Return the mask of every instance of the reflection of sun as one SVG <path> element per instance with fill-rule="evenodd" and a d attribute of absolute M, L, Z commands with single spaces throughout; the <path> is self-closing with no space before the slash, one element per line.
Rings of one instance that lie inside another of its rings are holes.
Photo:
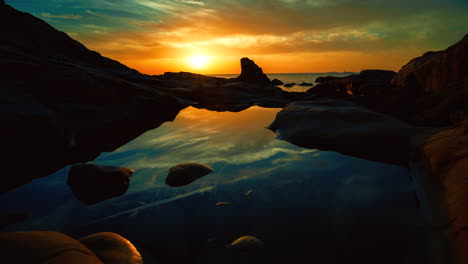
<path fill-rule="evenodd" d="M 202 55 L 193 55 L 187 59 L 187 61 L 190 67 L 197 69 L 201 69 L 206 68 L 210 61 L 210 59 L 208 56 Z"/>

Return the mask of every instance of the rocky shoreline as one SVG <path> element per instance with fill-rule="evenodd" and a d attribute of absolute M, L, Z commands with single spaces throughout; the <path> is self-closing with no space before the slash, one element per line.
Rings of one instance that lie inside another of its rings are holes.
<path fill-rule="evenodd" d="M 322 77 L 315 80 L 319 84 L 304 92 L 287 92 L 277 87 L 279 80 L 270 81 L 261 68 L 248 58 L 241 59 L 242 72 L 239 77 L 230 79 L 212 77 L 183 72 L 151 76 L 140 73 L 89 49 L 36 17 L 13 9 L 2 1 L 0 5 L 0 59 L 2 87 L 0 94 L 1 105 L 0 116 L 4 128 L 1 132 L 4 170 L 0 194 L 28 182 L 32 179 L 45 176 L 67 165 L 93 160 L 102 152 L 110 152 L 148 130 L 174 119 L 180 110 L 188 106 L 220 111 L 240 111 L 255 105 L 266 107 L 284 107 L 270 127 L 282 139 L 304 147 L 338 151 L 350 155 L 409 167 L 421 185 L 421 195 L 426 196 L 428 207 L 434 209 L 431 218 L 440 219 L 438 225 L 446 226 L 446 241 L 454 240 L 461 261 L 468 264 L 468 217 L 466 210 L 468 195 L 468 145 L 467 134 L 468 122 L 466 118 L 468 93 L 468 35 L 444 51 L 430 52 L 412 60 L 398 72 L 379 70 L 367 70 L 345 77 Z"/>

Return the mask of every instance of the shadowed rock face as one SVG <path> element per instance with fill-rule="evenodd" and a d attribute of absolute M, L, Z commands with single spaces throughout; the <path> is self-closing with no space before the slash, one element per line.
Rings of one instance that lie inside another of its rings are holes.
<path fill-rule="evenodd" d="M 456 243 L 461 259 L 460 263 L 468 263 L 468 233 L 467 229 L 468 223 L 468 184 L 467 180 L 468 164 L 468 118 L 457 125 L 441 131 L 428 138 L 423 146 L 423 152 L 428 160 L 430 166 L 431 176 L 437 177 L 442 182 L 445 196 L 445 204 L 448 210 L 448 219 L 452 220 L 450 224 L 455 235 Z"/>
<path fill-rule="evenodd" d="M 157 127 L 166 121 L 173 120 L 180 109 L 184 107 L 176 98 L 160 89 L 161 82 L 149 76 L 144 75 L 113 60 L 103 57 L 98 53 L 90 50 L 64 33 L 56 30 L 40 19 L 29 14 L 18 11 L 3 3 L 0 7 L 0 76 L 2 82 L 0 92 L 0 118 L 3 128 L 0 132 L 0 141 L 2 156 L 1 164 L 4 169 L 0 193 L 28 182 L 34 178 L 47 175 L 69 164 L 88 161 L 94 159 L 103 151 L 112 151 L 149 129 Z"/>
<path fill-rule="evenodd" d="M 241 61 L 241 72 L 240 76 L 237 77 L 237 80 L 243 82 L 261 84 L 270 84 L 270 80 L 269 79 L 260 67 L 256 65 L 254 61 L 249 59 L 250 58 L 242 58 Z"/>
<path fill-rule="evenodd" d="M 102 166 L 91 164 L 82 164 L 78 165 L 75 165 L 70 168 L 68 179 L 68 184 L 78 199 L 85 204 L 94 204 L 101 201 L 122 195 L 127 191 L 131 176 L 134 172 L 134 170 L 118 167 L 106 166 Z"/>
<path fill-rule="evenodd" d="M 434 52 L 426 52 L 423 56 L 412 59 L 408 64 L 404 65 L 393 79 L 392 84 L 403 89 L 412 89 L 419 93 L 424 92 L 430 92 L 443 90 L 467 78 L 468 78 L 468 35 L 465 35 L 464 38 L 457 43 L 442 51 Z"/>
<path fill-rule="evenodd" d="M 276 133 L 279 139 L 288 141 L 302 147 L 336 151 L 345 154 L 371 160 L 406 166 L 409 159 L 410 136 L 419 130 L 390 117 L 366 109 L 351 102 L 342 100 L 326 100 L 324 101 L 310 101 L 290 103 L 281 111 L 277 114 L 276 118 L 269 128 Z"/>

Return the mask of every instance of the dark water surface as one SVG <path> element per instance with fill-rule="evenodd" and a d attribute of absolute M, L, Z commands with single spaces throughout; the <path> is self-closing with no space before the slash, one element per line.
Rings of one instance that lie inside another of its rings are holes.
<path fill-rule="evenodd" d="M 129 190 L 125 195 L 90 206 L 82 205 L 73 195 L 66 184 L 67 168 L 0 196 L 0 210 L 5 211 L 25 212 L 31 216 L 30 220 L 10 227 L 6 230 L 58 230 L 77 237 L 93 232 L 108 231 L 117 232 L 135 243 L 149 263 L 158 258 L 160 264 L 183 260 L 189 263 L 444 263 L 434 256 L 434 235 L 427 231 L 426 223 L 416 202 L 414 187 L 406 169 L 329 152 L 301 148 L 275 138 L 275 134 L 264 128 L 271 123 L 279 110 L 254 107 L 237 113 L 209 111 L 190 107 L 180 112 L 176 119 L 142 135 L 114 152 L 102 154 L 94 163 L 102 165 L 124 166 L 135 170 Z M 164 183 L 169 167 L 187 162 L 199 162 L 213 167 L 216 171 L 185 187 L 171 188 Z M 242 235 L 256 236 L 266 244 L 256 252 L 236 252 L 224 246 Z M 231 202 L 231 205 L 215 206 L 219 202 Z M 250 195 L 244 195 L 248 190 L 254 190 Z"/>

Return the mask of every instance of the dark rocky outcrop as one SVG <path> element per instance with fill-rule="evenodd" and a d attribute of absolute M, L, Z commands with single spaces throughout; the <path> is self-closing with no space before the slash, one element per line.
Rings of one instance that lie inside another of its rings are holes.
<path fill-rule="evenodd" d="M 90 50 L 64 33 L 56 30 L 40 19 L 29 14 L 18 11 L 7 5 L 0 5 L 0 12 L 0 78 L 2 82 L 0 93 L 0 118 L 3 128 L 0 132 L 2 151 L 2 163 L 4 170 L 0 192 L 3 192 L 27 182 L 34 178 L 47 175 L 69 164 L 88 161 L 94 159 L 103 151 L 111 151 L 146 131 L 174 118 L 183 105 L 180 101 L 160 87 L 161 81 L 133 70 L 118 62 L 104 57 L 98 53 Z"/>
<path fill-rule="evenodd" d="M 302 82 L 302 83 L 298 85 L 300 86 L 313 86 L 313 84 L 312 83 Z"/>
<path fill-rule="evenodd" d="M 345 100 L 326 100 L 322 101 L 314 101 L 294 102 L 289 104 L 281 111 L 277 115 L 275 120 L 268 128 L 275 132 L 279 139 L 288 141 L 299 146 L 309 148 L 317 148 L 323 150 L 331 150 L 362 158 L 390 163 L 405 166 L 409 160 L 410 140 L 411 135 L 417 133 L 419 129 L 408 125 L 391 117 L 375 112 Z"/>
<path fill-rule="evenodd" d="M 187 185 L 199 178 L 209 174 L 215 170 L 208 166 L 197 163 L 189 163 L 187 164 L 180 164 L 170 168 L 168 175 L 165 181 L 169 186 L 175 187 L 179 187 Z"/>
<path fill-rule="evenodd" d="M 468 35 L 465 35 L 463 39 L 445 50 L 436 52 L 426 52 L 423 56 L 413 59 L 401 68 L 397 75 L 392 79 L 392 84 L 403 89 L 411 89 L 418 93 L 440 91 L 448 88 L 461 81 L 465 80 L 468 75 Z"/>
<path fill-rule="evenodd" d="M 330 76 L 326 77 L 320 77 L 315 81 L 320 83 L 306 91 L 309 93 L 318 94 L 322 96 L 343 96 L 347 95 L 360 96 L 374 96 L 378 94 L 385 93 L 388 88 L 389 90 L 390 82 L 396 73 L 392 71 L 380 70 L 364 70 L 358 74 L 354 74 L 344 77 L 334 77 Z"/>
<path fill-rule="evenodd" d="M 441 126 L 451 124 L 453 115 L 457 115 L 463 112 L 468 112 L 468 105 L 465 103 L 468 98 L 468 35 L 465 35 L 463 39 L 445 50 L 436 52 L 427 52 L 422 56 L 414 59 L 404 66 L 392 80 L 392 84 L 398 92 L 401 98 L 400 106 L 406 104 L 409 110 L 408 117 L 408 121 L 418 125 L 428 125 Z"/>
<path fill-rule="evenodd" d="M 73 192 L 80 201 L 86 204 L 94 204 L 114 197 L 123 195 L 127 191 L 131 176 L 134 172 L 134 170 L 118 167 L 94 165 L 95 164 L 80 164 L 78 165 L 73 165 L 70 169 L 67 182 Z"/>
<path fill-rule="evenodd" d="M 275 80 L 274 78 L 271 82 L 271 84 L 276 86 L 279 85 L 283 85 L 284 83 L 280 80 L 275 78 Z"/>
<path fill-rule="evenodd" d="M 270 84 L 270 80 L 260 67 L 256 65 L 254 61 L 249 59 L 250 58 L 242 58 L 240 62 L 241 62 L 241 74 L 237 78 L 238 81 L 242 82 L 258 84 Z"/>
<path fill-rule="evenodd" d="M 283 87 L 290 88 L 296 85 L 295 83 L 288 83 L 284 85 L 285 86 Z"/>

